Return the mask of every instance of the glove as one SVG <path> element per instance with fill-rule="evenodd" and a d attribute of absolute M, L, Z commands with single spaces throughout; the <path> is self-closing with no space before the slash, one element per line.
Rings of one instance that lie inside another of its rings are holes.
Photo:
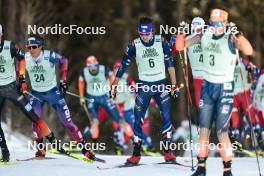
<path fill-rule="evenodd" d="M 25 77 L 22 75 L 20 75 L 19 78 L 19 88 L 22 93 L 25 93 L 27 91 L 27 87 Z"/>
<path fill-rule="evenodd" d="M 85 99 L 82 95 L 80 98 L 80 103 L 82 106 L 85 105 Z"/>
<path fill-rule="evenodd" d="M 179 96 L 180 92 L 180 90 L 177 85 L 172 85 L 170 91 L 171 95 L 173 98 L 177 98 Z"/>
<path fill-rule="evenodd" d="M 171 40 L 170 38 L 170 43 L 172 47 L 176 42 L 176 35 L 172 35 Z"/>
<path fill-rule="evenodd" d="M 257 79 L 260 75 L 260 69 L 256 67 L 257 68 L 253 69 L 252 74 L 254 79 L 257 80 Z"/>
<path fill-rule="evenodd" d="M 116 85 L 112 85 L 110 92 L 109 90 L 110 98 L 115 99 L 116 97 L 117 90 L 116 92 L 117 86 Z"/>
<path fill-rule="evenodd" d="M 231 22 L 227 25 L 230 27 L 232 34 L 234 34 L 236 36 L 243 35 L 243 33 L 242 32 L 238 30 L 238 28 L 236 24 L 232 22 Z"/>
<path fill-rule="evenodd" d="M 65 95 L 68 89 L 68 86 L 66 81 L 65 80 L 61 80 L 60 83 L 60 92 L 64 95 Z"/>

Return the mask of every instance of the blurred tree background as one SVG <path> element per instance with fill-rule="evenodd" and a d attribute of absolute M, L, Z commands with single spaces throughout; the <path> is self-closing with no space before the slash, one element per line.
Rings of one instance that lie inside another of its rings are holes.
<path fill-rule="evenodd" d="M 44 1 L 30 0 L 0 0 L 0 21 L 4 30 L 4 37 L 17 43 L 24 49 L 26 38 L 28 37 L 27 30 L 27 25 L 48 26 L 53 26 L 56 24 L 62 24 L 62 26 L 76 25 L 81 26 L 106 26 L 106 35 L 48 35 L 44 36 L 46 40 L 46 48 L 56 51 L 63 54 L 69 58 L 69 74 L 68 78 L 69 90 L 73 92 L 77 92 L 77 82 L 80 69 L 85 66 L 85 58 L 89 55 L 95 55 L 98 59 L 100 63 L 111 67 L 116 59 L 122 57 L 128 42 L 137 37 L 136 26 L 140 16 L 149 16 L 154 19 L 156 26 L 156 32 L 159 33 L 159 25 L 178 26 L 179 22 L 183 20 L 190 23 L 193 17 L 200 16 L 208 21 L 210 9 L 218 4 L 228 9 L 230 20 L 236 23 L 238 27 L 251 42 L 254 46 L 255 52 L 254 62 L 260 67 L 264 64 L 261 61 L 264 44 L 262 39 L 264 34 L 262 9 L 264 9 L 264 1 L 260 0 L 152 0 L 57 0 L 48 0 Z M 2 116 L 5 120 L 10 119 L 13 128 L 31 136 L 30 123 L 21 112 L 7 101 Z M 172 120 L 175 127 L 179 126 L 182 119 L 186 119 L 186 95 L 183 90 L 180 97 L 172 102 Z M 79 104 L 79 100 L 73 97 L 66 96 L 73 118 L 82 131 L 88 124 L 88 120 L 83 110 Z M 61 138 L 68 140 L 69 138 L 64 128 L 60 123 L 54 111 L 49 107 L 45 107 L 42 117 L 47 121 L 51 129 Z M 159 136 L 153 140 L 156 142 L 160 139 L 160 134 L 161 121 L 159 116 L 159 112 L 155 107 L 151 107 L 150 113 L 151 131 L 151 135 Z M 101 125 L 102 135 L 100 140 L 105 141 L 111 146 L 111 136 L 108 130 L 111 130 L 111 123 L 110 120 Z M 177 76 L 178 82 L 183 82 L 182 71 L 176 56 L 175 58 L 175 65 L 177 69 Z M 132 63 L 128 69 L 135 79 L 137 78 L 135 63 Z M 166 39 L 170 39 L 170 35 L 165 35 Z"/>

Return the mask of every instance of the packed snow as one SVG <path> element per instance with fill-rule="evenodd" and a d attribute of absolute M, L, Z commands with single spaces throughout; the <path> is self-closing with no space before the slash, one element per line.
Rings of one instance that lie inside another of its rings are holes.
<path fill-rule="evenodd" d="M 57 159 L 43 160 L 21 161 L 15 161 L 18 159 L 26 159 L 34 156 L 34 151 L 30 150 L 26 148 L 29 139 L 19 133 L 9 131 L 7 126 L 3 125 L 6 134 L 11 155 L 11 161 L 17 162 L 17 164 L 11 165 L 0 165 L 0 176 L 86 176 L 151 176 L 190 176 L 192 172 L 190 168 L 176 165 L 160 165 L 156 163 L 163 162 L 163 157 L 142 157 L 140 163 L 144 165 L 126 168 L 115 168 L 113 167 L 124 163 L 128 156 L 121 156 L 99 155 L 97 156 L 104 159 L 108 162 L 104 163 L 95 162 L 90 164 L 65 156 L 53 154 L 47 154 L 48 157 L 53 157 Z M 258 172 L 256 160 L 255 158 L 234 158 L 233 163 L 233 172 L 234 176 L 259 176 Z M 209 158 L 207 162 L 207 176 L 222 176 L 222 162 L 220 158 Z M 183 163 L 186 165 L 191 165 L 190 158 L 177 158 L 178 162 Z M 264 169 L 264 158 L 260 158 L 260 163 L 263 175 Z"/>

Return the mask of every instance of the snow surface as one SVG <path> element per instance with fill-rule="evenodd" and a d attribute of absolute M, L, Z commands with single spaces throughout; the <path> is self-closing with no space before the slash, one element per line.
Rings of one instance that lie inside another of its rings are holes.
<path fill-rule="evenodd" d="M 50 160 L 41 160 L 17 162 L 15 165 L 0 165 L 0 176 L 190 176 L 192 172 L 189 168 L 173 165 L 159 165 L 154 163 L 164 162 L 162 157 L 142 157 L 140 164 L 141 163 L 146 165 L 127 168 L 111 168 L 126 161 L 127 156 L 119 156 L 99 155 L 97 156 L 104 159 L 108 162 L 104 163 L 97 163 L 87 164 L 81 161 L 61 155 L 51 154 L 47 154 L 47 156 L 57 158 Z M 7 126 L 3 124 L 3 127 L 6 133 L 11 155 L 11 161 L 16 161 L 16 159 L 26 159 L 34 156 L 34 151 L 28 150 L 27 148 L 27 142 L 31 140 L 17 132 L 10 131 Z M 256 160 L 255 158 L 235 158 L 233 161 L 233 172 L 234 176 L 258 176 Z M 222 162 L 220 158 L 209 158 L 207 162 L 207 176 L 222 176 Z M 178 162 L 184 163 L 187 165 L 191 165 L 190 158 L 177 158 Z M 262 173 L 264 175 L 264 158 L 260 158 Z M 98 169 L 98 167 L 104 168 L 106 169 Z"/>
<path fill-rule="evenodd" d="M 108 169 L 114 166 L 122 163 L 126 160 L 126 156 L 115 156 L 97 155 L 99 156 L 107 161 L 105 164 L 101 163 L 97 163 L 87 164 L 81 161 L 76 160 L 65 156 L 52 154 L 48 154 L 47 156 L 54 157 L 57 159 L 47 160 L 43 160 L 27 161 L 19 162 L 14 165 L 0 165 L 0 175 L 3 176 L 85 176 L 140 176 L 188 176 L 192 173 L 190 169 L 185 167 L 173 165 L 162 165 L 154 164 L 163 161 L 163 157 L 142 157 L 141 163 L 146 165 L 139 166 L 127 168 L 120 168 Z M 252 158 L 235 158 L 233 162 L 233 172 L 234 176 L 258 176 L 256 161 L 256 159 Z M 208 176 L 222 176 L 222 163 L 220 158 L 209 158 L 207 162 L 207 170 Z M 28 158 L 34 156 L 34 151 L 21 151 L 17 152 L 11 151 L 11 160 L 22 159 Z M 190 165 L 189 158 L 177 158 L 178 161 Z M 264 170 L 264 160 L 262 157 L 261 161 L 262 173 Z M 105 169 L 98 169 L 98 165 L 101 168 L 107 168 Z"/>

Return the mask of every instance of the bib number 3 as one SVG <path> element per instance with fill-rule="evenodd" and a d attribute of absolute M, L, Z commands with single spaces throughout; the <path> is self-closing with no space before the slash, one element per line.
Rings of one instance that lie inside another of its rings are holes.
<path fill-rule="evenodd" d="M 215 64 L 215 56 L 213 55 L 208 56 L 210 57 L 210 63 L 209 61 L 210 66 L 214 66 Z"/>

